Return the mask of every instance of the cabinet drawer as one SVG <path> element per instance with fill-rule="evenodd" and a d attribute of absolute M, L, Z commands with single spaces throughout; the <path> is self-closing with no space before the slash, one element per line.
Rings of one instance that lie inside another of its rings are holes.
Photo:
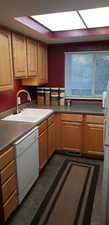
<path fill-rule="evenodd" d="M 4 182 L 6 183 L 2 185 L 2 196 L 3 202 L 4 204 L 16 189 L 17 188 L 16 185 L 16 176 L 14 175 L 10 177 L 7 181 L 8 182 Z"/>
<path fill-rule="evenodd" d="M 63 114 L 62 112 L 61 116 L 61 120 L 67 121 L 71 121 L 82 122 L 83 118 L 83 115 L 77 114 L 69 114 L 71 113 L 67 114 Z"/>
<path fill-rule="evenodd" d="M 104 122 L 104 116 L 100 116 L 90 115 L 86 115 L 86 120 L 84 120 L 88 123 L 90 123 L 95 124 L 93 123 L 98 124 L 103 124 Z"/>
<path fill-rule="evenodd" d="M 17 196 L 17 192 L 15 191 L 10 197 L 7 202 L 3 205 L 4 212 L 4 216 L 5 222 L 7 219 L 11 214 L 17 207 L 18 203 Z"/>
<path fill-rule="evenodd" d="M 8 164 L 1 172 L 0 174 L 1 176 L 1 184 L 4 184 L 8 179 L 10 177 L 15 174 L 16 174 L 16 172 L 15 161 L 14 160 Z"/>
<path fill-rule="evenodd" d="M 14 147 L 10 147 L 10 148 L 5 150 L 4 152 L 0 154 L 0 170 L 1 170 L 9 163 L 14 160 Z"/>
<path fill-rule="evenodd" d="M 41 134 L 47 127 L 47 120 L 43 121 L 39 126 L 39 134 Z"/>
<path fill-rule="evenodd" d="M 53 123 L 55 122 L 55 115 L 54 114 L 52 115 L 48 118 L 48 126 L 49 126 Z"/>

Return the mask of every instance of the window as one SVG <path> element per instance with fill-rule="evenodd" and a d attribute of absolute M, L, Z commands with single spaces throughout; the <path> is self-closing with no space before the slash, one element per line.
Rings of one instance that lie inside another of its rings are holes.
<path fill-rule="evenodd" d="M 109 79 L 109 52 L 87 52 L 83 53 L 65 53 L 65 95 L 69 97 L 81 98 L 87 97 L 96 98 L 100 98 L 102 94 L 102 92 L 106 89 L 107 83 Z"/>

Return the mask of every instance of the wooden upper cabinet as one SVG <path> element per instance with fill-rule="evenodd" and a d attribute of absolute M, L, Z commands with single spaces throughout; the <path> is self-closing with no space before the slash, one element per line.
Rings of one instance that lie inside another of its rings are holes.
<path fill-rule="evenodd" d="M 13 75 L 12 64 L 12 60 L 11 43 L 11 34 L 8 30 L 2 29 L 0 27 L 0 91 L 3 91 L 8 90 L 13 88 Z"/>
<path fill-rule="evenodd" d="M 47 58 L 48 60 L 47 51 L 47 45 L 43 44 L 45 43 L 39 42 L 38 45 L 38 74 L 40 78 L 42 81 L 42 82 L 44 81 L 48 81 L 48 62 Z"/>
<path fill-rule="evenodd" d="M 38 67 L 37 75 L 36 77 L 25 79 L 23 79 L 22 84 L 22 85 L 31 86 L 36 86 L 40 85 L 45 84 L 48 82 L 48 60 L 47 49 L 47 45 L 39 41 L 38 42 L 38 53 L 37 57 L 38 57 L 37 59 L 38 65 L 37 69 Z"/>
<path fill-rule="evenodd" d="M 40 42 L 38 42 L 38 78 L 43 79 L 43 44 Z"/>
<path fill-rule="evenodd" d="M 28 72 L 28 76 L 36 76 L 38 71 L 38 54 L 37 56 L 38 52 L 38 45 L 37 41 L 31 39 L 27 39 L 27 60 Z"/>
<path fill-rule="evenodd" d="M 15 78 L 17 78 L 26 77 L 27 75 L 27 59 L 26 44 L 26 38 L 25 36 L 13 33 L 12 35 L 12 39 L 13 53 L 13 60 L 14 70 L 14 74 Z"/>
<path fill-rule="evenodd" d="M 43 78 L 47 83 L 48 81 L 48 54 L 46 53 L 48 53 L 47 49 L 47 45 L 43 44 Z"/>

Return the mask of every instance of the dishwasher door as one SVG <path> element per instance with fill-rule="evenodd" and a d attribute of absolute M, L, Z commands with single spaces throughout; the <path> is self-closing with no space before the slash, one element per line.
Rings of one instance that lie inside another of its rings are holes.
<path fill-rule="evenodd" d="M 18 192 L 18 198 L 20 204 L 24 198 L 38 177 L 39 175 L 39 158 L 38 135 L 38 128 L 34 128 L 36 129 L 33 129 L 15 143 L 16 153 L 16 160 L 17 174 Z"/>

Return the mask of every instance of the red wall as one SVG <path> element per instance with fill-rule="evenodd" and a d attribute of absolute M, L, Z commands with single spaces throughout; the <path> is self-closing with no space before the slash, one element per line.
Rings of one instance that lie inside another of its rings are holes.
<path fill-rule="evenodd" d="M 77 43 L 61 44 L 49 45 L 48 50 L 48 75 L 49 79 L 48 86 L 51 87 L 64 87 L 64 52 L 79 51 L 96 51 L 109 50 L 109 41 L 98 41 L 94 42 L 83 42 Z"/>
<path fill-rule="evenodd" d="M 16 106 L 16 95 L 17 91 L 21 89 L 22 88 L 21 83 L 21 81 L 19 80 L 15 80 L 14 82 L 14 86 L 13 90 L 2 92 L 0 92 L 0 112 L 1 112 Z"/>
<path fill-rule="evenodd" d="M 88 42 L 82 43 L 84 42 L 78 43 L 61 44 L 53 45 L 49 45 L 48 50 L 48 80 L 49 78 L 48 86 L 51 87 L 64 87 L 64 52 L 77 51 L 82 51 L 105 50 L 109 50 L 109 41 L 100 41 L 96 42 Z M 1 112 L 16 106 L 16 94 L 18 90 L 22 89 L 21 81 L 19 80 L 15 80 L 14 83 L 14 89 L 9 91 L 1 92 L 0 93 L 0 112 Z M 36 94 L 36 87 L 30 87 L 32 88 L 28 88 L 28 90 L 30 93 L 32 98 L 34 99 Z M 23 98 L 22 101 L 23 104 L 25 102 L 25 98 Z"/>

